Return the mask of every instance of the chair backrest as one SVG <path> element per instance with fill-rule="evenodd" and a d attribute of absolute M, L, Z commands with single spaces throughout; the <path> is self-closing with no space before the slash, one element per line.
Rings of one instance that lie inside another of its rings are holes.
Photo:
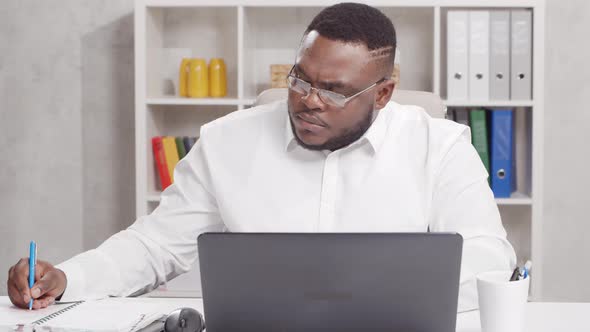
<path fill-rule="evenodd" d="M 432 118 L 445 118 L 446 112 L 446 108 L 440 97 L 430 92 L 410 90 L 399 90 L 395 89 L 391 98 L 394 102 L 405 105 L 415 105 L 423 108 Z M 255 105 L 265 104 L 284 99 L 287 99 L 288 93 L 287 88 L 274 88 L 266 90 L 259 94 L 255 101 Z"/>

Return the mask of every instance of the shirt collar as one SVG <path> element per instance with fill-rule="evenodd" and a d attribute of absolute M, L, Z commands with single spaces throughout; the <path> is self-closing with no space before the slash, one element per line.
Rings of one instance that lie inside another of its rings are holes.
<path fill-rule="evenodd" d="M 289 113 L 287 110 L 286 114 L 285 127 L 285 151 L 290 151 L 298 144 L 294 136 L 292 129 L 292 125 L 290 119 Z"/>
<path fill-rule="evenodd" d="M 353 146 L 368 142 L 372 149 L 373 153 L 377 153 L 384 142 L 387 130 L 387 126 L 388 122 L 387 119 L 390 115 L 391 109 L 395 103 L 389 102 L 383 109 L 376 111 L 377 115 L 370 127 L 360 139 L 350 145 Z M 295 138 L 292 130 L 292 126 L 288 112 L 287 111 L 285 123 L 285 151 L 292 151 L 298 144 Z"/>
<path fill-rule="evenodd" d="M 389 118 L 391 112 L 390 107 L 391 107 L 389 102 L 383 109 L 376 111 L 377 115 L 370 127 L 367 131 L 359 141 L 363 139 L 367 141 L 370 145 L 372 149 L 375 155 L 380 149 L 385 139 L 387 130 L 388 123 L 387 119 Z"/>

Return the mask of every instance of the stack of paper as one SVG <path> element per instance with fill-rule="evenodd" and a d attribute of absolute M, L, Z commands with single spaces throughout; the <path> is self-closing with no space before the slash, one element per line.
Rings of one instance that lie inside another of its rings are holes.
<path fill-rule="evenodd" d="M 77 331 L 130 332 L 138 330 L 161 318 L 168 313 L 168 308 L 157 303 L 143 301 L 139 299 L 123 298 L 114 298 L 101 300 L 54 305 L 44 309 L 31 311 L 16 308 L 8 303 L 1 303 L 0 308 L 0 330 L 13 330 L 17 327 L 24 331 L 38 331 L 43 330 L 71 332 Z"/>

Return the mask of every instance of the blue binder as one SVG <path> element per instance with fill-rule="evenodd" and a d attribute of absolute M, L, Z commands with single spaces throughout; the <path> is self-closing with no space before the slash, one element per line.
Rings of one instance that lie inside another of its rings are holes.
<path fill-rule="evenodd" d="M 511 195 L 513 187 L 513 131 L 513 111 L 509 109 L 496 109 L 491 111 L 491 156 L 490 160 L 491 166 L 491 185 L 495 198 L 507 198 Z"/>

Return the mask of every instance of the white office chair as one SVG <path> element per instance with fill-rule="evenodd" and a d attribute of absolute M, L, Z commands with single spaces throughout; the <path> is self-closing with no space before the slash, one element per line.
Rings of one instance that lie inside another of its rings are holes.
<path fill-rule="evenodd" d="M 446 112 L 446 107 L 443 103 L 440 97 L 430 92 L 409 90 L 399 90 L 395 89 L 391 98 L 394 102 L 405 105 L 415 105 L 423 108 L 432 118 L 445 118 Z M 257 96 L 254 106 L 258 105 L 265 104 L 284 99 L 287 99 L 288 93 L 288 88 L 273 88 L 262 92 Z"/>

